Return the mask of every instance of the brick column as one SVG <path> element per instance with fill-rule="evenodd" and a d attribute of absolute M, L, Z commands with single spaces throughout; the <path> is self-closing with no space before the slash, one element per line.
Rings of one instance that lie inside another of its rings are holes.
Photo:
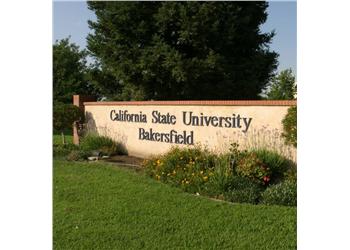
<path fill-rule="evenodd" d="M 80 108 L 84 113 L 85 115 L 85 111 L 84 102 L 93 102 L 97 100 L 97 98 L 93 96 L 81 95 L 73 95 L 73 105 L 74 105 Z M 73 128 L 73 143 L 77 145 L 79 145 L 79 139 L 78 128 L 79 124 L 75 122 L 74 121 Z"/>

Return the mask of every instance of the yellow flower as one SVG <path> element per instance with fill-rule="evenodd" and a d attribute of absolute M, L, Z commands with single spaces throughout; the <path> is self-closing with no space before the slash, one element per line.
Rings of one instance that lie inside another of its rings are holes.
<path fill-rule="evenodd" d="M 189 181 L 184 182 L 187 184 L 189 184 Z"/>
<path fill-rule="evenodd" d="M 203 171 L 200 171 L 200 174 L 203 174 Z"/>
<path fill-rule="evenodd" d="M 207 175 L 206 177 L 205 175 L 203 178 L 204 181 L 207 181 L 208 179 Z"/>
<path fill-rule="evenodd" d="M 160 160 L 158 158 L 157 162 L 158 166 L 160 164 Z"/>
<path fill-rule="evenodd" d="M 192 173 L 192 176 L 195 176 L 195 173 Z"/>

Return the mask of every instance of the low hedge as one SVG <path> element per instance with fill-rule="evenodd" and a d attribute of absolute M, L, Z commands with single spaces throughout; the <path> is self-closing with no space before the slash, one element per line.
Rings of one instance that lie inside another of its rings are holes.
<path fill-rule="evenodd" d="M 229 185 L 228 188 L 227 192 L 225 194 L 225 199 L 232 202 L 257 204 L 261 195 L 261 193 L 263 190 L 262 186 L 255 182 L 247 178 L 242 177 L 238 176 L 233 176 Z"/>
<path fill-rule="evenodd" d="M 261 202 L 262 204 L 273 205 L 297 206 L 297 184 L 295 181 L 291 181 L 287 180 L 287 181 L 268 187 L 262 194 Z"/>

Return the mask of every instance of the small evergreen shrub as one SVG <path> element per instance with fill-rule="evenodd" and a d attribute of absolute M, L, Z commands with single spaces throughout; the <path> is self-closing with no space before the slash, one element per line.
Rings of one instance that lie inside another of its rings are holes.
<path fill-rule="evenodd" d="M 289 108 L 287 113 L 283 120 L 282 121 L 283 127 L 283 131 L 282 135 L 285 139 L 286 144 L 289 144 L 295 146 L 293 147 L 297 147 L 297 107 L 295 106 Z"/>
<path fill-rule="evenodd" d="M 103 155 L 104 154 L 109 156 L 117 154 L 125 154 L 126 152 L 121 144 L 116 142 L 112 139 L 106 136 L 101 136 L 94 133 L 89 133 L 82 138 L 80 145 L 81 149 L 87 151 L 101 151 Z"/>
<path fill-rule="evenodd" d="M 296 206 L 297 204 L 297 183 L 294 181 L 287 181 L 268 187 L 262 194 L 261 202 L 262 204 L 271 205 L 279 205 L 292 206 Z"/>
<path fill-rule="evenodd" d="M 231 180 L 225 193 L 225 200 L 227 200 L 231 202 L 244 203 L 248 203 L 257 204 L 261 195 L 261 193 L 264 189 L 259 184 L 247 178 L 239 176 L 233 176 L 232 175 Z"/>
<path fill-rule="evenodd" d="M 250 203 L 254 204 L 258 203 L 259 198 L 261 193 L 264 189 L 259 184 L 252 180 L 244 177 L 238 176 L 232 176 L 226 192 L 225 195 L 225 199 L 232 202 L 245 203 Z"/>

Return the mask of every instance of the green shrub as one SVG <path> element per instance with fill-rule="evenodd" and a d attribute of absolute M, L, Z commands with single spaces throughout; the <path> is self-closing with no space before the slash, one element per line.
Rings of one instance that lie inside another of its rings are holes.
<path fill-rule="evenodd" d="M 265 164 L 262 161 L 255 152 L 246 152 L 243 157 L 242 155 L 236 165 L 235 169 L 237 174 L 240 176 L 248 178 L 256 182 L 261 184 L 266 185 L 270 182 L 271 177 L 271 172 L 269 167 Z"/>
<path fill-rule="evenodd" d="M 297 181 L 297 169 L 296 167 L 292 167 L 288 169 L 284 174 L 284 179 L 287 180 L 295 182 Z"/>
<path fill-rule="evenodd" d="M 277 205 L 296 206 L 297 204 L 297 185 L 295 181 L 287 181 L 268 187 L 262 194 L 261 204 L 273 205 Z"/>
<path fill-rule="evenodd" d="M 276 152 L 271 151 L 266 149 L 258 149 L 260 150 L 255 150 L 253 151 L 260 160 L 269 168 L 270 172 L 270 180 L 271 178 L 270 184 L 275 184 L 283 180 L 286 176 L 287 172 L 291 169 L 296 169 L 296 165 L 290 160 L 285 157 L 282 156 Z"/>
<path fill-rule="evenodd" d="M 283 131 L 282 135 L 285 139 L 286 144 L 290 144 L 294 146 L 295 147 L 297 147 L 297 107 L 295 106 L 289 108 L 287 113 L 283 120 L 282 121 L 283 127 Z"/>
<path fill-rule="evenodd" d="M 231 201 L 231 202 L 246 203 L 250 203 L 257 204 L 263 189 L 259 184 L 247 178 L 239 176 L 231 176 L 231 181 L 225 194 L 225 199 Z"/>
<path fill-rule="evenodd" d="M 106 155 L 125 154 L 126 152 L 124 148 L 121 144 L 116 142 L 112 139 L 108 137 L 104 136 L 101 136 L 93 133 L 89 133 L 82 138 L 80 145 L 81 149 L 85 150 L 86 151 L 101 151 L 103 155 L 104 154 Z"/>
<path fill-rule="evenodd" d="M 56 103 L 54 103 L 53 108 L 53 127 L 54 131 L 60 131 L 62 135 L 63 144 L 65 144 L 64 131 L 68 130 L 72 130 L 73 126 L 73 122 L 78 121 L 83 121 L 84 119 L 84 115 L 83 111 L 76 106 L 72 104 Z"/>
<path fill-rule="evenodd" d="M 74 150 L 78 150 L 80 148 L 76 145 L 72 144 L 59 144 L 57 145 L 53 145 L 53 155 L 54 157 L 58 157 L 67 156 L 70 152 Z"/>
<path fill-rule="evenodd" d="M 262 190 L 263 192 L 263 187 L 256 182 L 248 178 L 243 177 L 239 176 L 231 176 L 230 181 L 230 183 L 228 183 L 227 189 L 224 195 L 226 200 L 233 202 L 244 203 L 250 203 L 257 204 L 261 195 Z"/>
<path fill-rule="evenodd" d="M 81 150 L 72 150 L 66 157 L 67 160 L 70 161 L 76 161 L 85 160 L 90 156 L 90 152 L 88 151 L 83 150 L 79 149 Z"/>
<path fill-rule="evenodd" d="M 143 166 L 145 167 L 146 173 L 153 178 L 179 187 L 188 192 L 201 192 L 208 181 L 213 174 L 215 155 L 205 149 L 202 149 L 199 145 L 191 148 L 185 148 L 173 147 L 168 153 L 158 156 L 152 158 L 143 162 Z"/>

